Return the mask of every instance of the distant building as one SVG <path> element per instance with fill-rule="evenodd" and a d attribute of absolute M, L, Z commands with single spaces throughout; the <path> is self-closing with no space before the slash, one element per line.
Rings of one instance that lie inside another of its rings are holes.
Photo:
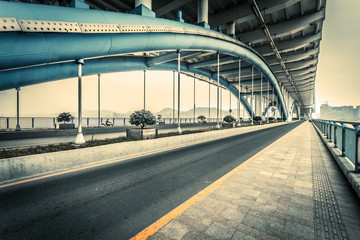
<path fill-rule="evenodd" d="M 355 106 L 357 107 L 351 106 L 332 107 L 327 104 L 322 104 L 320 107 L 320 118 L 323 119 L 353 121 L 359 121 L 360 119 L 360 106 Z"/>

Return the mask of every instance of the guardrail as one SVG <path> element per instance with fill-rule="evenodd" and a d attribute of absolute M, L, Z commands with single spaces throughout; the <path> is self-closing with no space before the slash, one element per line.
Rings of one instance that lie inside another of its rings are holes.
<path fill-rule="evenodd" d="M 313 122 L 326 137 L 328 141 L 333 143 L 335 147 L 337 147 L 342 153 L 345 156 L 355 165 L 355 172 L 359 172 L 360 152 L 359 154 L 360 146 L 360 122 L 354 122 L 342 121 L 330 120 L 312 119 Z"/>
<path fill-rule="evenodd" d="M 55 124 L 58 123 L 54 117 L 20 117 L 19 121 L 22 129 L 44 129 L 55 128 Z M 13 130 L 16 126 L 16 117 L 0 117 L 0 131 Z M 116 126 L 126 126 L 131 125 L 129 122 L 129 118 L 115 118 L 107 117 L 109 118 L 103 117 L 105 118 L 101 118 L 101 124 L 104 124 L 107 119 L 111 122 L 111 125 Z M 98 118 L 89 118 L 86 117 L 82 119 L 82 123 L 84 127 L 94 127 L 98 126 Z M 177 124 L 177 118 L 173 119 L 174 118 L 161 118 L 161 124 Z M 194 123 L 194 118 L 180 118 L 180 123 Z M 215 118 L 207 118 L 206 121 L 209 122 L 215 122 L 218 120 Z M 78 122 L 77 118 L 74 118 L 72 122 L 77 128 Z M 199 123 L 197 119 L 195 119 L 195 123 Z"/>

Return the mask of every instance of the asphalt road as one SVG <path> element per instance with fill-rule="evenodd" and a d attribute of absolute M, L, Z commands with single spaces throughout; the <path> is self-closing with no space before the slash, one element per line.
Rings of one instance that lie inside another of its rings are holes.
<path fill-rule="evenodd" d="M 128 239 L 133 236 L 231 170 L 280 137 L 302 123 L 294 123 L 205 143 L 199 144 L 184 148 L 125 161 L 118 163 L 41 180 L 0 189 L 0 239 Z"/>

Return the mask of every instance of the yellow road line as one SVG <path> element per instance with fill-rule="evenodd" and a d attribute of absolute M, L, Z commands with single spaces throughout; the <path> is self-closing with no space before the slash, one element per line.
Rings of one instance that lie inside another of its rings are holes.
<path fill-rule="evenodd" d="M 129 240 L 142 240 L 146 239 L 157 232 L 159 230 L 171 221 L 180 215 L 194 204 L 208 195 L 212 192 L 219 186 L 227 179 L 239 171 L 260 155 L 271 147 L 280 140 L 288 135 L 296 129 L 295 128 L 289 132 L 256 154 L 237 167 L 226 174 L 192 197 L 180 205 L 158 220 L 149 226 Z"/>

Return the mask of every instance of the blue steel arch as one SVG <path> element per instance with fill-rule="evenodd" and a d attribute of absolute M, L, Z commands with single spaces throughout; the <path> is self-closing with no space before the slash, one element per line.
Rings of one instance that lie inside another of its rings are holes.
<path fill-rule="evenodd" d="M 101 34 L 61 33 L 36 33 L 0 32 L 0 39 L 1 60 L 0 65 L 0 76 L 2 80 L 0 84 L 0 90 L 8 89 L 53 80 L 49 75 L 53 75 L 52 71 L 58 71 L 64 76 L 64 68 L 68 63 L 59 63 L 84 58 L 108 57 L 119 54 L 138 52 L 173 50 L 179 49 L 184 50 L 194 50 L 217 51 L 221 53 L 238 57 L 254 65 L 274 87 L 276 95 L 280 98 L 280 104 L 287 119 L 287 114 L 283 98 L 276 77 L 265 60 L 251 48 L 232 38 L 214 31 L 193 25 L 170 20 L 128 14 L 82 9 L 32 4 L 8 2 L 0 2 L 0 16 L 21 19 L 45 21 L 64 21 L 78 23 L 127 24 L 142 24 L 180 27 L 196 31 L 191 33 L 157 32 L 135 33 L 109 33 Z M 12 78 L 18 73 L 34 69 L 39 70 L 32 82 L 16 78 Z M 228 84 L 226 80 L 221 77 L 221 83 L 237 96 L 237 90 Z M 244 98 L 240 99 L 246 107 L 249 113 L 252 111 Z M 157 65 L 159 69 L 173 68 L 168 64 Z M 189 70 L 183 64 L 182 71 L 192 72 L 200 70 Z M 213 78 L 206 70 L 202 75 Z M 133 69 L 137 68 L 139 63 L 129 62 L 134 65 Z M 33 65 L 45 65 L 49 63 L 48 67 L 43 66 L 38 68 Z M 66 71 L 71 73 L 71 67 Z M 146 69 L 145 64 L 142 69 Z"/>

